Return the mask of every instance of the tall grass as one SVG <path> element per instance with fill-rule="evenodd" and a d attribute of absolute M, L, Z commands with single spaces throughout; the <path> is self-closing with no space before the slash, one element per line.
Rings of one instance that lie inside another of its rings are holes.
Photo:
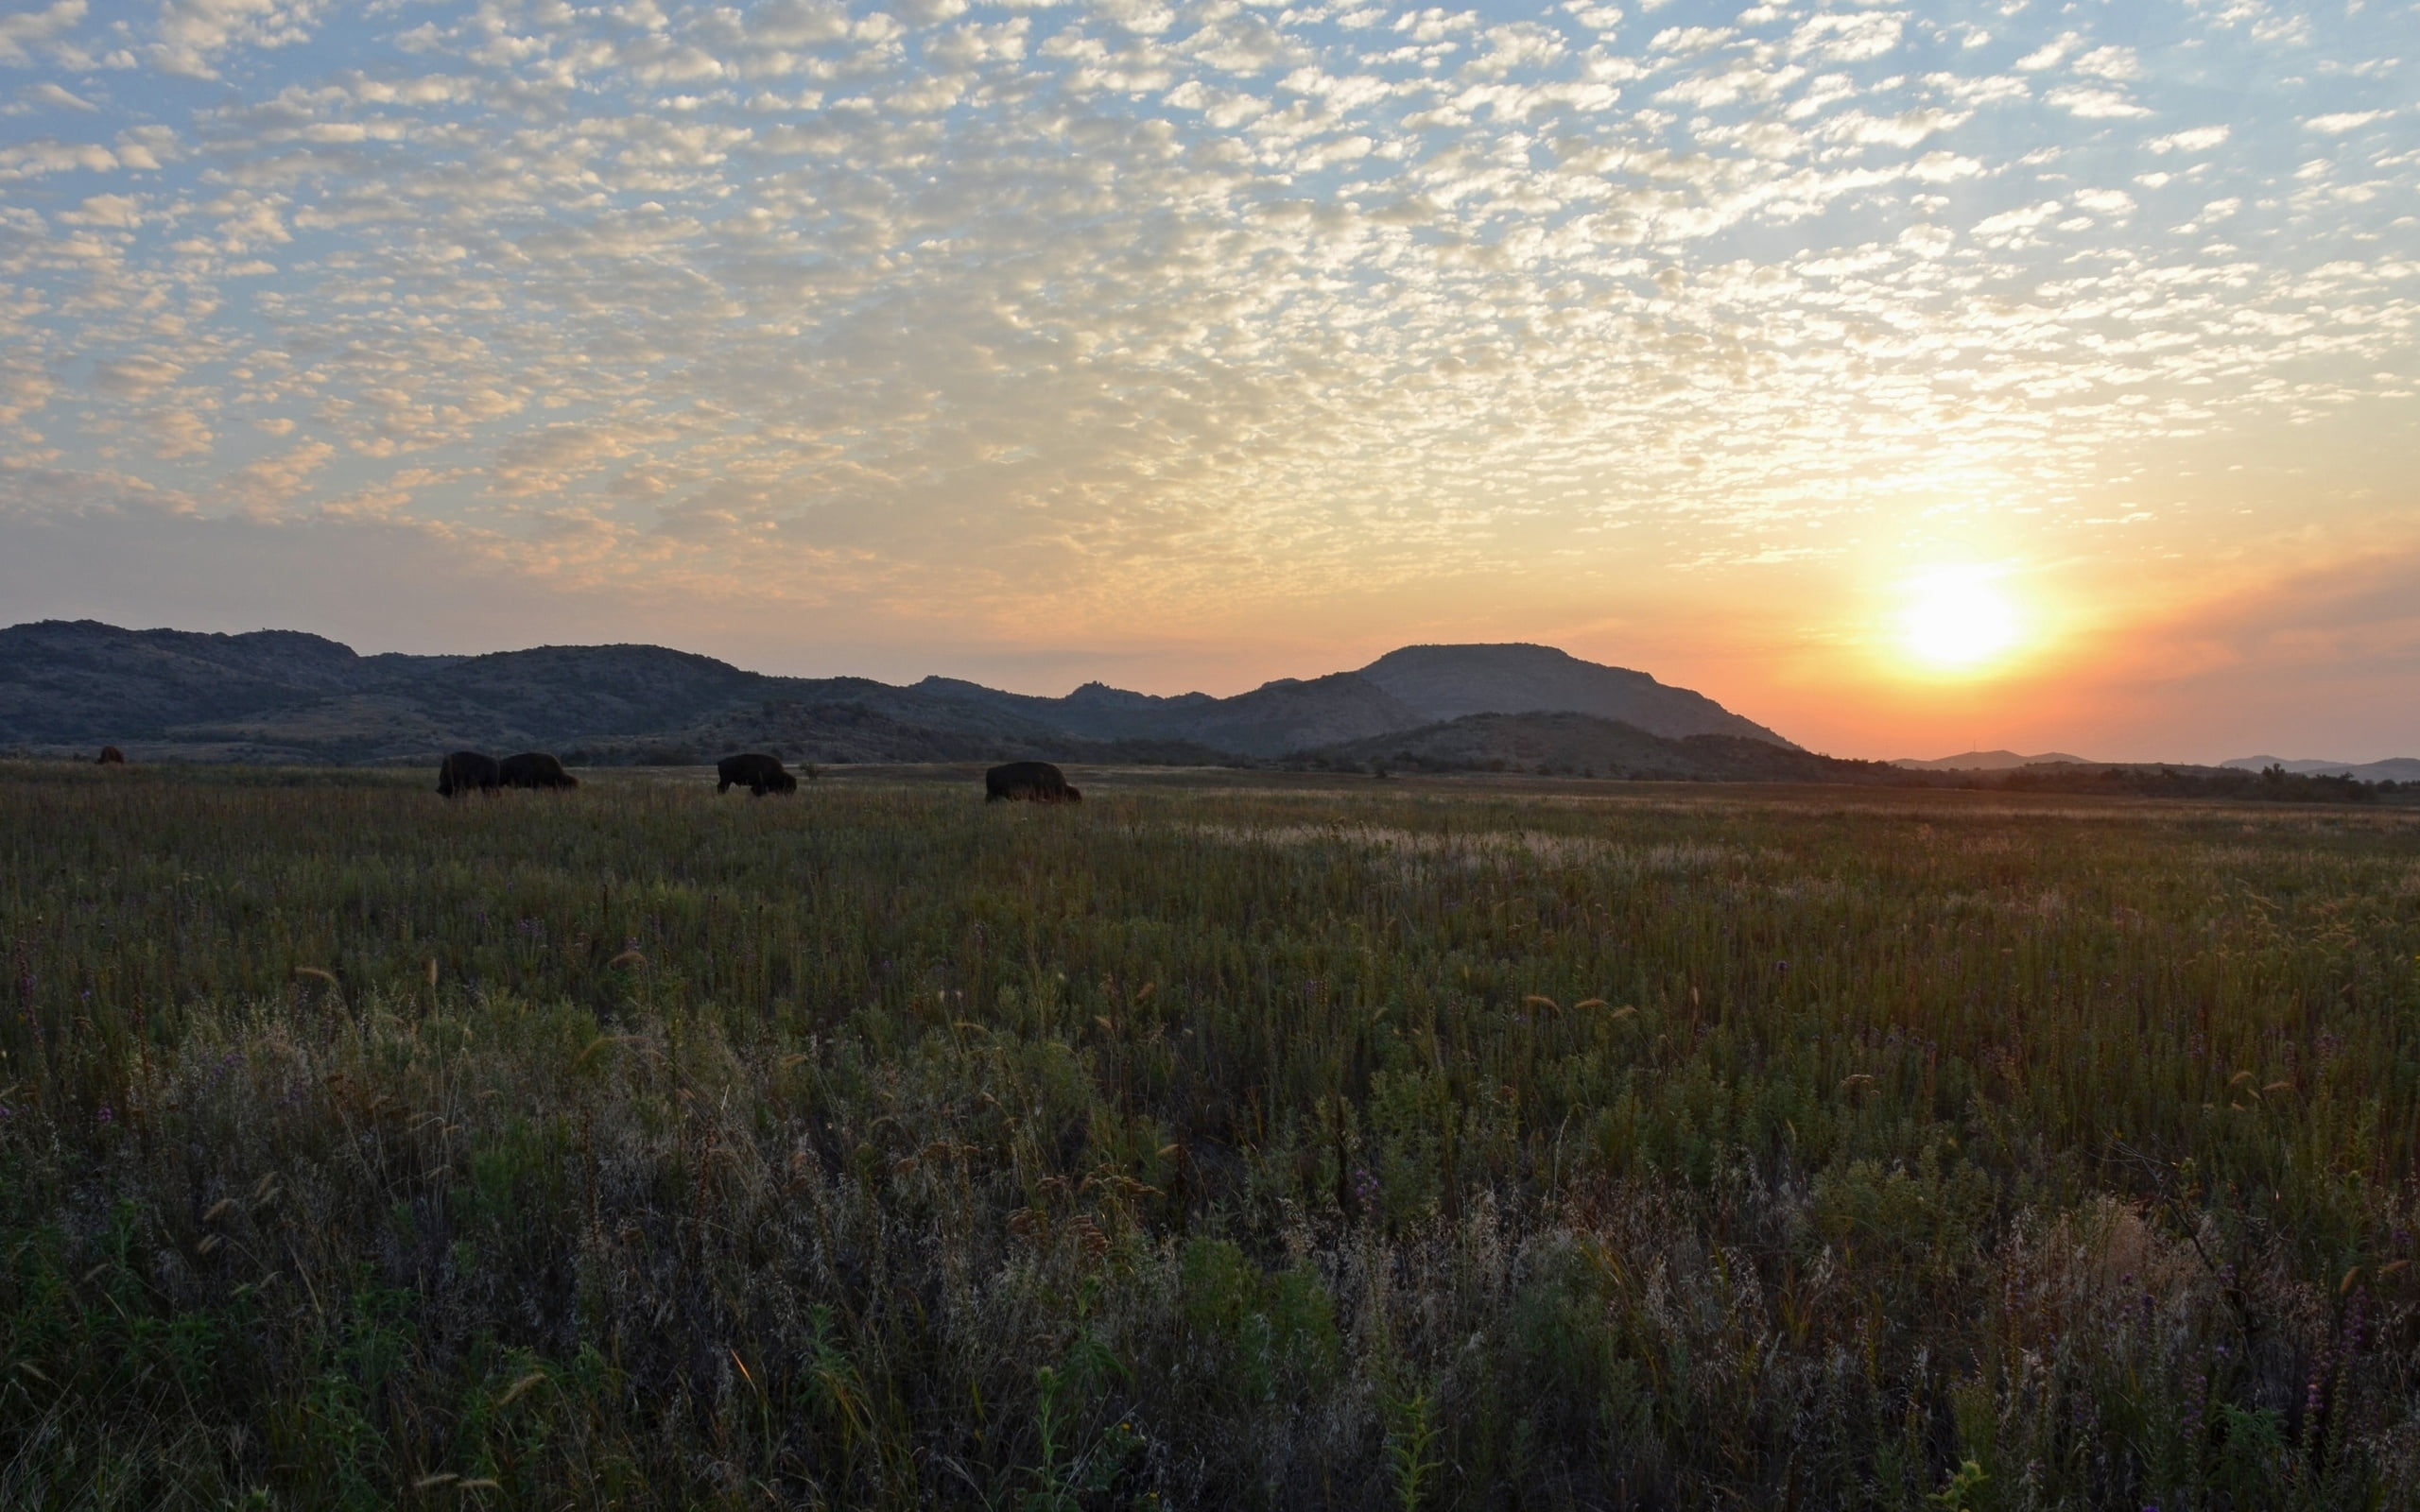
<path fill-rule="evenodd" d="M 1515 797 L 1478 790 L 1204 791 L 1088 781 L 1081 809 L 984 806 L 977 788 L 837 784 L 762 803 L 639 778 L 447 805 L 418 777 L 21 767 L 0 769 L 0 1504 L 36 1506 L 295 1505 L 2314 1507 L 2411 1505 L 2420 1478 L 2420 1296 L 2411 1267 L 2420 1138 L 2420 822 L 2402 815 L 2052 803 L 1960 795 Z"/>

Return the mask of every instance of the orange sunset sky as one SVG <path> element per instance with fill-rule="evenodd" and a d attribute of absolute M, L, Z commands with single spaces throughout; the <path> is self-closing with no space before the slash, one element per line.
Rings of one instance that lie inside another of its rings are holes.
<path fill-rule="evenodd" d="M 1816 749 L 1881 758 L 2003 747 L 2118 760 L 2420 755 L 2420 56 L 2408 7 L 2224 3 L 1248 5 L 1233 0 L 571 5 L 531 0 L 334 8 L 294 0 L 54 1 L 0 19 L 0 618 L 320 631 L 366 650 L 475 651 L 566 641 L 654 640 L 775 673 L 958 676 L 1047 694 L 1094 679 L 1153 692 L 1223 692 L 1357 665 L 1409 642 L 1536 640 L 1693 687 Z"/>

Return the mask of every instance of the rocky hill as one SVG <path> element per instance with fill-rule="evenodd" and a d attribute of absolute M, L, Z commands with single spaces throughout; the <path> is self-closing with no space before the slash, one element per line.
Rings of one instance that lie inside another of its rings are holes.
<path fill-rule="evenodd" d="M 1792 742 L 1691 690 L 1666 685 L 1645 673 L 1585 662 L 1553 647 L 1523 644 L 1409 646 L 1393 651 L 1360 670 L 1358 675 L 1432 722 L 1451 721 L 1469 714 L 1569 712 L 1619 722 L 1650 734 L 1670 738 L 1703 734 L 1740 736 L 1793 749 Z"/>
<path fill-rule="evenodd" d="M 694 761 L 750 747 L 819 762 L 1050 758 L 1175 762 L 1270 759 L 1420 730 L 1470 713 L 1559 710 L 1621 721 L 1650 736 L 1727 735 L 1794 750 L 1783 738 L 1692 692 L 1539 646 L 1420 646 L 1394 653 L 1359 671 L 1272 681 L 1237 696 L 1150 696 L 1090 683 L 1061 698 L 1020 695 L 938 676 L 905 687 L 857 678 L 797 679 L 749 672 L 712 658 L 648 645 L 550 646 L 477 656 L 358 655 L 337 642 L 292 631 L 233 635 L 128 629 L 89 622 L 41 622 L 0 630 L 0 747 L 61 752 L 116 743 L 140 758 L 321 762 L 424 761 L 451 748 L 553 748 L 590 762 Z"/>

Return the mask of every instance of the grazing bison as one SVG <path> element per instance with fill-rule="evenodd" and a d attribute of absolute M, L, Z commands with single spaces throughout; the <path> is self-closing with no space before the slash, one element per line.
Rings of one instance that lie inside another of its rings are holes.
<path fill-rule="evenodd" d="M 98 765 L 126 765 L 126 758 L 122 750 L 112 745 L 103 747 L 96 760 Z"/>
<path fill-rule="evenodd" d="M 987 801 L 1017 799 L 1046 802 L 1081 801 L 1080 790 L 1068 784 L 1062 770 L 1052 764 L 1029 761 L 1006 764 L 992 768 L 986 773 Z"/>
<path fill-rule="evenodd" d="M 578 779 L 565 771 L 560 760 L 552 754 L 540 752 L 525 752 L 504 758 L 498 765 L 498 782 L 504 787 L 541 789 L 572 789 L 579 785 Z"/>
<path fill-rule="evenodd" d="M 780 761 L 771 755 L 752 752 L 726 757 L 717 764 L 718 783 L 717 794 L 725 793 L 735 785 L 748 787 L 753 796 L 761 798 L 770 793 L 795 793 L 797 786 L 797 778 L 786 771 Z"/>
<path fill-rule="evenodd" d="M 499 764 L 494 758 L 474 751 L 463 750 L 450 753 L 441 761 L 437 791 L 441 795 L 449 798 L 457 794 L 476 791 L 493 792 L 499 785 Z"/>

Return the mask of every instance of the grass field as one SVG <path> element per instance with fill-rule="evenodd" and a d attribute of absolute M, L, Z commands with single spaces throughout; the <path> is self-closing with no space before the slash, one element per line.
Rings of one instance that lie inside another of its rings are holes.
<path fill-rule="evenodd" d="M 843 774 L 761 803 L 686 776 L 599 775 L 577 793 L 441 802 L 427 774 L 0 765 L 0 1505 L 33 1506 L 1893 1507 L 2325 1508 L 2412 1505 L 2420 1495 L 2420 815 L 1913 793 L 1079 774 L 1081 807 L 983 806 L 977 782 Z"/>

